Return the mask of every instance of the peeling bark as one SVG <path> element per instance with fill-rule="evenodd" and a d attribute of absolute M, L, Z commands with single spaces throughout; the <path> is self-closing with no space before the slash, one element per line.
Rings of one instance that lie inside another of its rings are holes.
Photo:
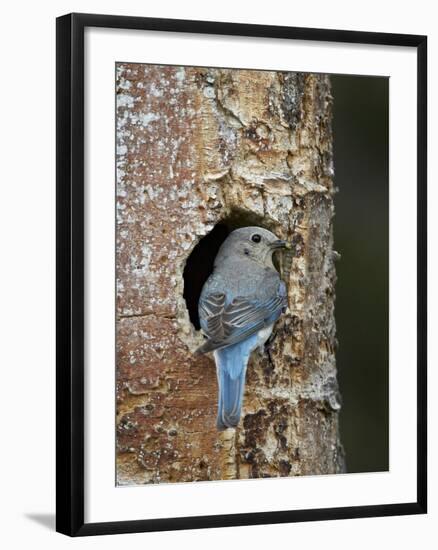
<path fill-rule="evenodd" d="M 335 276 L 332 225 L 334 215 L 330 83 L 326 75 L 121 64 L 117 68 L 117 484 L 123 485 L 163 482 L 267 477 L 337 473 L 345 470 L 338 423 L 340 400 L 336 378 L 334 302 Z M 217 382 L 212 356 L 193 357 L 192 352 L 203 340 L 191 323 L 183 296 L 185 262 L 196 244 L 221 220 L 233 227 L 250 224 L 261 225 L 295 244 L 292 267 L 283 265 L 283 275 L 288 285 L 289 309 L 277 324 L 270 354 L 250 358 L 241 423 L 236 430 L 216 431 Z"/>

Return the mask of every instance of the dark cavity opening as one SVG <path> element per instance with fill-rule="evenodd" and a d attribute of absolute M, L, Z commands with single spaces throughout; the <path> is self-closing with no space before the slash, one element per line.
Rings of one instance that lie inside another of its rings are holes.
<path fill-rule="evenodd" d="M 184 297 L 189 314 L 190 320 L 196 330 L 200 329 L 198 309 L 198 302 L 204 284 L 213 270 L 214 260 L 218 252 L 220 247 L 227 237 L 231 230 L 223 223 L 218 223 L 209 234 L 202 238 L 194 248 L 187 260 L 183 273 L 184 283 Z"/>
<path fill-rule="evenodd" d="M 211 232 L 201 239 L 195 247 L 188 258 L 183 272 L 184 288 L 183 296 L 185 300 L 189 315 L 190 320 L 196 330 L 200 329 L 198 309 L 199 298 L 204 284 L 213 270 L 214 260 L 218 252 L 220 247 L 231 231 L 240 227 L 253 226 L 257 226 L 266 228 L 275 232 L 273 227 L 267 226 L 266 220 L 251 212 L 236 210 L 229 214 L 229 216 L 215 225 Z"/>

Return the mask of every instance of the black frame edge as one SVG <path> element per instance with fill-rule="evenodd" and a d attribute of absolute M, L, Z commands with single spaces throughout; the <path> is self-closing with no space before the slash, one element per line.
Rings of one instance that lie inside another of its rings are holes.
<path fill-rule="evenodd" d="M 170 32 L 225 35 L 267 38 L 278 38 L 315 41 L 368 44 L 394 46 L 418 46 L 426 37 L 422 35 L 397 34 L 382 32 L 375 32 L 297 27 L 240 23 L 160 18 L 82 13 L 73 14 L 82 25 L 91 27 L 126 28 L 134 30 L 153 30 Z"/>
<path fill-rule="evenodd" d="M 70 362 L 70 330 L 69 275 L 70 265 L 69 261 L 70 223 L 70 198 L 68 181 L 70 170 L 70 116 L 69 112 L 71 100 L 71 65 L 70 61 L 71 49 L 70 15 L 57 20 L 56 31 L 56 199 L 56 352 L 56 529 L 65 534 L 71 534 L 71 483 L 69 476 L 72 448 L 68 433 L 70 412 L 68 403 L 71 383 Z"/>
<path fill-rule="evenodd" d="M 427 98 L 427 37 L 426 36 L 417 47 L 417 501 L 423 512 L 427 514 Z"/>
<path fill-rule="evenodd" d="M 185 517 L 98 523 L 85 524 L 75 535 L 80 536 L 93 536 L 100 535 L 182 530 L 260 525 L 333 520 L 420 514 L 425 513 L 417 503 L 384 505 L 348 507 L 289 511 L 285 511 L 207 516 Z"/>
<path fill-rule="evenodd" d="M 56 342 L 56 415 L 56 531 L 70 536 L 82 536 L 189 529 L 316 521 L 427 513 L 427 314 L 427 204 L 427 36 L 411 35 L 229 23 L 73 13 L 57 18 L 56 49 L 56 127 L 57 137 L 56 160 L 57 200 L 56 229 L 57 233 Z M 84 249 L 84 27 L 102 27 L 258 37 L 416 47 L 418 64 L 417 75 L 417 247 L 418 304 L 417 321 L 417 377 L 417 502 L 397 504 L 207 516 L 96 523 L 84 524 Z"/>
<path fill-rule="evenodd" d="M 57 318 L 56 345 L 56 530 L 70 536 L 75 535 L 84 524 L 84 328 L 84 256 L 83 144 L 84 140 L 83 123 L 83 27 L 77 24 L 77 17 L 71 14 L 57 19 L 56 36 L 56 66 L 57 70 L 56 111 L 57 146 L 56 151 L 56 202 L 57 206 L 56 223 L 56 252 L 57 256 L 56 311 Z"/>

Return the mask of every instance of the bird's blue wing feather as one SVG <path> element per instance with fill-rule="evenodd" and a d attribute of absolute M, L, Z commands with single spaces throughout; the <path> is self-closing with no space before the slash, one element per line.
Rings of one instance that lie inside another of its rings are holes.
<path fill-rule="evenodd" d="M 287 305 L 286 289 L 283 282 L 279 281 L 277 292 L 272 296 L 263 300 L 255 298 L 251 299 L 243 297 L 237 297 L 227 304 L 225 293 L 208 294 L 201 297 L 199 304 L 199 311 L 202 329 L 208 338 L 207 342 L 198 351 L 203 353 L 235 344 L 242 341 L 266 326 L 275 322 Z"/>

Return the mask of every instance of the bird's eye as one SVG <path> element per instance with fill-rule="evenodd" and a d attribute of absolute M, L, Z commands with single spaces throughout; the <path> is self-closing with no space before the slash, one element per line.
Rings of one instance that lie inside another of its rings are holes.
<path fill-rule="evenodd" d="M 259 243 L 261 240 L 261 236 L 258 234 L 254 234 L 253 236 L 252 234 L 251 240 L 256 243 Z"/>

